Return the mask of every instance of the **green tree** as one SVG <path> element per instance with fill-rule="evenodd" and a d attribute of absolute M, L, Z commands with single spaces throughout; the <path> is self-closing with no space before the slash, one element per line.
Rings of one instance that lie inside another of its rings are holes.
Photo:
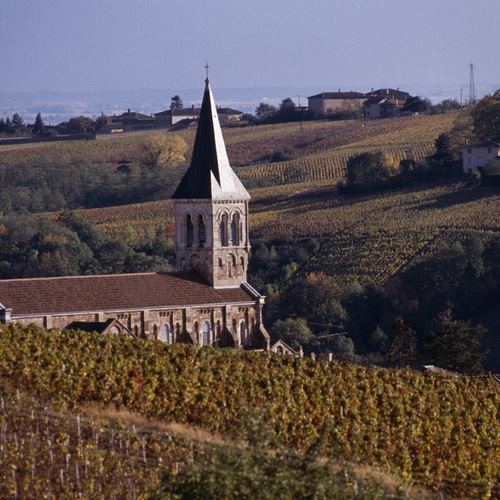
<path fill-rule="evenodd" d="M 426 336 L 425 341 L 424 356 L 427 362 L 441 368 L 453 371 L 467 375 L 477 375 L 483 373 L 482 363 L 488 352 L 475 352 L 481 347 L 481 339 L 487 331 L 480 325 L 473 327 L 470 321 L 457 320 L 453 317 L 451 305 L 446 310 L 438 315 L 437 322 L 437 331 L 432 331 Z"/>
<path fill-rule="evenodd" d="M 141 165 L 152 171 L 156 171 L 166 166 L 176 166 L 185 161 L 185 156 L 187 149 L 187 144 L 180 136 L 168 134 L 152 134 L 144 137 L 141 142 L 140 147 L 140 161 Z"/>
<path fill-rule="evenodd" d="M 456 110 L 461 108 L 460 104 L 457 100 L 453 99 L 446 99 L 441 102 L 433 106 L 432 111 L 434 113 L 446 113 L 450 111 Z"/>
<path fill-rule="evenodd" d="M 96 122 L 90 118 L 83 116 L 72 118 L 67 122 L 60 123 L 57 127 L 58 131 L 63 134 L 75 134 L 94 133 L 96 130 Z"/>
<path fill-rule="evenodd" d="M 500 89 L 493 94 L 486 95 L 471 111 L 471 115 L 473 123 L 473 133 L 475 138 L 480 141 L 487 140 L 498 142 L 500 142 Z"/>
<path fill-rule="evenodd" d="M 277 320 L 272 326 L 270 330 L 270 335 L 273 340 L 282 340 L 297 352 L 301 346 L 306 350 L 310 350 L 316 346 L 317 342 L 316 338 L 309 328 L 305 319 L 303 318 L 289 318 L 285 320 Z"/>
<path fill-rule="evenodd" d="M 170 110 L 171 109 L 181 109 L 183 108 L 183 104 L 182 100 L 179 95 L 176 95 L 171 98 Z"/>
<path fill-rule="evenodd" d="M 374 190 L 388 184 L 394 178 L 398 175 L 400 171 L 398 162 L 391 156 L 382 152 L 366 152 L 349 158 L 346 169 L 347 186 L 353 189 L 363 191 L 369 191 Z"/>
<path fill-rule="evenodd" d="M 33 133 L 36 135 L 44 135 L 45 131 L 45 126 L 42 119 L 40 111 L 39 113 L 38 111 L 33 128 Z"/>
<path fill-rule="evenodd" d="M 260 121 L 265 121 L 276 115 L 278 111 L 276 107 L 267 103 L 260 103 L 255 112 L 256 116 L 259 120 Z"/>
<path fill-rule="evenodd" d="M 355 352 L 355 348 L 354 343 L 351 338 L 344 335 L 335 335 L 330 341 L 330 347 L 332 351 L 338 359 L 346 360 L 355 363 L 360 363 L 360 358 Z"/>
<path fill-rule="evenodd" d="M 446 133 L 441 133 L 436 139 L 434 143 L 435 148 L 434 153 L 427 158 L 429 164 L 431 169 L 435 170 L 451 171 L 459 160 L 459 153 L 458 149 L 453 147 L 451 136 Z"/>
<path fill-rule="evenodd" d="M 25 132 L 25 126 L 24 122 L 22 118 L 18 113 L 14 113 L 11 124 L 12 126 L 13 132 L 17 135 L 23 135 Z"/>
<path fill-rule="evenodd" d="M 277 114 L 277 117 L 280 122 L 285 122 L 292 121 L 296 118 L 297 112 L 296 106 L 292 99 L 288 97 L 281 102 L 279 110 Z"/>
<path fill-rule="evenodd" d="M 432 104 L 428 98 L 422 98 L 418 96 L 410 96 L 407 100 L 403 108 L 402 112 L 420 113 L 427 112 L 432 109 Z"/>
<path fill-rule="evenodd" d="M 323 273 L 310 273 L 304 276 L 301 276 L 280 292 L 281 297 L 280 304 L 281 313 L 287 317 L 295 315 L 306 319 L 312 322 L 337 324 L 345 319 L 347 315 L 340 302 L 341 290 L 333 278 Z"/>
<path fill-rule="evenodd" d="M 11 121 L 9 117 L 8 116 L 5 122 L 5 133 L 9 134 L 13 134 L 14 133 L 14 129 Z"/>
<path fill-rule="evenodd" d="M 414 367 L 417 360 L 417 344 L 415 332 L 412 328 L 404 324 L 404 320 L 399 315 L 396 319 L 394 324 L 391 329 L 391 333 L 393 337 L 391 344 L 386 354 L 386 358 L 389 366 L 401 368 L 407 366 Z"/>

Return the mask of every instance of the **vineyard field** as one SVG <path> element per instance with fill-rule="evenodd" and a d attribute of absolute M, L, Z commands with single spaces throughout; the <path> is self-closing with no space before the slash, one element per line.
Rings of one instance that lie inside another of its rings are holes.
<path fill-rule="evenodd" d="M 465 497 L 495 495 L 500 465 L 493 459 L 500 451 L 500 430 L 498 424 L 500 397 L 496 383 L 491 379 L 448 378 L 435 374 L 361 366 L 338 362 L 330 363 L 265 354 L 181 345 L 166 345 L 162 342 L 64 331 L 47 332 L 34 327 L 2 326 L 0 330 L 0 380 L 60 405 L 76 409 L 85 402 L 93 402 L 103 408 L 110 406 L 140 413 L 145 417 L 197 426 L 207 431 L 248 439 L 256 429 L 243 423 L 257 420 L 263 422 L 282 445 L 299 453 L 319 445 L 324 455 L 361 464 L 377 464 L 400 477 L 442 492 Z M 46 436 L 47 416 L 43 414 L 39 432 L 41 446 L 46 453 L 48 438 L 70 458 L 53 468 L 51 473 L 85 468 L 85 456 L 92 456 L 98 443 L 106 441 L 108 450 L 113 439 L 110 428 L 101 433 L 102 441 L 96 439 L 94 430 L 82 456 L 78 456 L 78 431 L 74 419 L 71 430 L 52 428 L 53 438 Z M 162 453 L 161 443 L 144 445 L 141 437 L 132 438 L 130 430 L 116 430 L 114 446 L 129 439 L 131 453 L 139 463 L 145 455 L 156 462 Z M 3 451 L 41 454 L 42 450 L 35 447 L 32 452 L 22 446 L 30 440 L 30 434 L 14 437 L 11 423 L 6 422 L 4 409 L 3 428 L 10 437 L 3 440 Z M 49 459 L 49 453 L 35 462 L 40 468 Z M 30 485 L 28 466 L 25 481 Z M 176 452 L 181 456 L 184 448 L 180 446 Z"/>

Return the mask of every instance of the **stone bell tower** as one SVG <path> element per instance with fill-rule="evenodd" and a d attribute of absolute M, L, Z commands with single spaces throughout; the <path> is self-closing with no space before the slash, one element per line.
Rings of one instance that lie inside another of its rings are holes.
<path fill-rule="evenodd" d="M 190 167 L 181 181 L 173 196 L 175 212 L 175 249 L 178 270 L 197 270 L 215 288 L 229 288 L 238 287 L 246 280 L 249 253 L 248 202 L 251 197 L 230 166 L 210 85 L 209 79 L 207 78 Z"/>

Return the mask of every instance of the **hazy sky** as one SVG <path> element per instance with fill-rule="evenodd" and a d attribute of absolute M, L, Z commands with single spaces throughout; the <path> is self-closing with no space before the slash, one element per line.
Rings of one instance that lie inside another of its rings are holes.
<path fill-rule="evenodd" d="M 434 84 L 458 87 L 469 84 L 469 64 L 474 62 L 476 85 L 500 83 L 500 51 L 500 0 L 174 0 L 0 0 L 0 92 L 47 90 L 65 91 L 76 90 L 177 88 L 196 88 L 201 86 L 205 77 L 205 57 L 208 57 L 212 84 L 224 88 L 256 86 L 318 86 L 318 90 L 349 90 L 347 86 L 395 87 L 407 84 Z"/>

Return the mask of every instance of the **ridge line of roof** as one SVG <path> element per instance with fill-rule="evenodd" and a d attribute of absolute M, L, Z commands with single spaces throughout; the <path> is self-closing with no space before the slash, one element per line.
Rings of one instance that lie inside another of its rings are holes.
<path fill-rule="evenodd" d="M 175 275 L 181 273 L 189 274 L 189 271 L 175 271 L 159 272 L 149 271 L 151 272 L 133 273 L 105 274 L 81 275 L 75 275 L 44 277 L 21 278 L 17 278 L 1 279 L 0 283 L 4 282 L 21 281 L 44 281 L 65 279 L 98 278 L 125 277 L 123 276 L 140 276 L 163 275 Z"/>

